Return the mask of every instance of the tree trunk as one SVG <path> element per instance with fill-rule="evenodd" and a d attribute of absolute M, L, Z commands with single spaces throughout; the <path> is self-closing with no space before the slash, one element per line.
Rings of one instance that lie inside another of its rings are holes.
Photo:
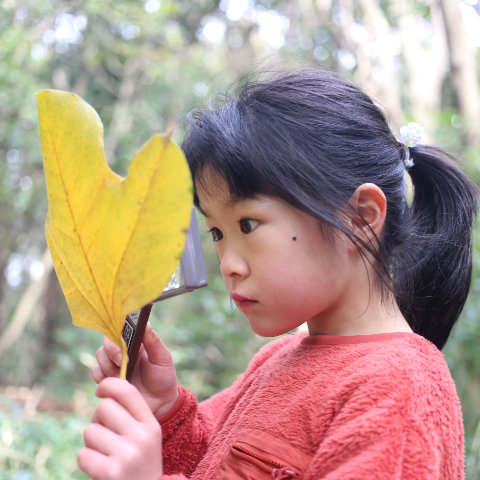
<path fill-rule="evenodd" d="M 41 307 L 40 318 L 38 319 L 39 327 L 39 340 L 41 343 L 41 347 L 39 351 L 39 357 L 37 362 L 38 374 L 35 378 L 47 378 L 51 372 L 54 362 L 55 331 L 62 319 L 64 319 L 68 309 L 59 283 L 55 272 L 52 268 L 47 275 L 46 283 L 41 300 Z"/>
<path fill-rule="evenodd" d="M 358 4 L 360 8 L 358 15 L 359 19 L 354 18 L 354 3 L 350 0 L 336 0 L 337 5 L 341 8 L 342 21 L 336 28 L 339 45 L 345 45 L 349 51 L 353 53 L 357 62 L 356 78 L 361 87 L 378 102 L 387 108 L 393 124 L 397 127 L 405 122 L 400 100 L 400 87 L 395 65 L 395 58 L 390 23 L 378 4 L 375 0 L 360 0 Z M 366 37 L 364 41 L 358 42 L 351 36 L 352 26 L 355 22 L 359 22 L 365 27 Z"/>
<path fill-rule="evenodd" d="M 370 93 L 384 105 L 388 108 L 389 114 L 393 124 L 397 127 L 404 123 L 404 115 L 400 100 L 401 98 L 399 76 L 396 68 L 395 47 L 390 24 L 388 19 L 381 9 L 378 1 L 374 0 L 360 0 L 360 4 L 362 8 L 362 22 L 369 33 L 370 39 L 370 44 L 376 50 L 375 75 L 370 78 L 370 85 L 366 85 Z"/>
<path fill-rule="evenodd" d="M 146 63 L 144 57 L 135 58 L 126 62 L 122 70 L 121 80 L 118 91 L 118 96 L 115 102 L 112 118 L 107 137 L 105 139 L 105 154 L 107 159 L 111 164 L 113 162 L 116 148 L 122 136 L 130 128 L 132 121 L 129 106 L 131 100 L 136 92 L 139 85 L 139 81 L 146 67 Z"/>
<path fill-rule="evenodd" d="M 13 345 L 23 332 L 32 315 L 34 308 L 40 304 L 40 299 L 48 280 L 50 271 L 53 269 L 49 251 L 48 250 L 44 253 L 42 261 L 44 268 L 44 273 L 40 279 L 32 282 L 28 287 L 22 296 L 7 328 L 3 330 L 0 339 L 0 354 Z"/>
<path fill-rule="evenodd" d="M 409 111 L 412 115 L 414 121 L 422 125 L 427 133 L 433 131 L 438 120 L 437 112 L 441 110 L 442 88 L 448 64 L 448 59 L 442 13 L 437 2 L 433 1 L 431 5 L 428 28 L 425 27 L 425 19 L 421 16 L 410 13 L 412 6 L 410 0 L 404 0 L 395 4 L 394 13 L 398 19 L 402 44 L 402 57 L 405 67 L 404 76 L 407 80 L 405 88 Z"/>
<path fill-rule="evenodd" d="M 475 58 L 473 50 L 469 45 L 462 17 L 461 4 L 460 0 L 440 0 L 447 39 L 452 83 L 458 106 L 459 111 L 463 118 L 465 141 L 469 147 L 480 147 L 480 95 L 479 80 L 477 75 Z"/>

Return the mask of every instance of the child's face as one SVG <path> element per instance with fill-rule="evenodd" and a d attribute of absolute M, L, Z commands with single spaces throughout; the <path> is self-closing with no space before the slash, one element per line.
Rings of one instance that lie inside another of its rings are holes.
<path fill-rule="evenodd" d="M 244 199 L 232 199 L 225 181 L 216 175 L 209 174 L 206 178 L 208 194 L 202 188 L 197 189 L 201 209 L 204 213 L 207 226 L 211 229 L 221 264 L 220 268 L 229 292 L 237 306 L 247 318 L 253 331 L 262 336 L 276 336 L 292 330 L 307 321 L 311 331 L 328 333 L 328 326 L 345 306 L 344 298 L 350 282 L 349 255 L 346 242 L 338 238 L 325 239 L 318 220 L 278 198 L 265 195 Z"/>

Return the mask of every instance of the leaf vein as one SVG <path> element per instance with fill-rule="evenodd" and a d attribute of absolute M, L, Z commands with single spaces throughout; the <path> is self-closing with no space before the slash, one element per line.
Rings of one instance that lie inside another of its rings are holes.
<path fill-rule="evenodd" d="M 114 311 L 114 303 L 117 280 L 121 267 L 125 259 L 126 253 L 130 246 L 133 236 L 135 232 L 142 212 L 145 208 L 146 199 L 148 194 L 151 190 L 152 185 L 160 167 L 158 161 L 150 178 L 149 184 L 147 188 L 143 190 L 144 194 L 142 200 L 142 202 L 137 211 L 134 225 L 131 230 L 128 240 L 123 251 L 115 272 L 112 293 L 111 299 L 112 305 L 112 311 Z"/>
<path fill-rule="evenodd" d="M 65 292 L 65 296 L 70 294 L 76 290 L 80 293 L 81 297 L 85 300 L 87 304 L 91 306 L 92 310 L 95 311 L 100 318 L 103 318 L 102 314 L 98 310 L 95 305 L 91 302 L 87 295 L 83 292 L 81 288 L 75 280 L 67 269 L 65 269 L 66 274 L 75 288 L 70 291 Z M 63 264 L 65 265 L 65 261 L 59 251 L 55 246 L 53 239 L 51 238 L 50 244 L 59 258 L 61 258 Z"/>
<path fill-rule="evenodd" d="M 79 236 L 78 226 L 76 225 L 75 218 L 69 196 L 68 197 L 68 192 L 66 189 L 66 184 L 61 167 L 55 141 L 54 140 L 53 132 L 49 128 L 48 130 L 51 138 L 52 146 L 54 153 L 54 157 L 58 167 L 59 175 L 64 191 L 66 195 L 66 199 L 67 203 L 74 226 L 75 226 L 78 238 L 78 242 L 80 246 L 87 265 L 89 270 L 90 275 L 96 288 L 98 292 L 104 308 L 106 313 L 108 310 L 100 288 L 95 277 L 93 270 L 88 257 L 85 251 L 82 241 L 80 234 Z"/>

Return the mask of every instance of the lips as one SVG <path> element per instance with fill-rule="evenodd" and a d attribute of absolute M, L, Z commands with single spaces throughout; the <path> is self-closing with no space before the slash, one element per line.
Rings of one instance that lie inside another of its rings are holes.
<path fill-rule="evenodd" d="M 257 301 L 233 292 L 231 295 L 232 298 L 240 310 L 244 310 L 257 303 Z"/>

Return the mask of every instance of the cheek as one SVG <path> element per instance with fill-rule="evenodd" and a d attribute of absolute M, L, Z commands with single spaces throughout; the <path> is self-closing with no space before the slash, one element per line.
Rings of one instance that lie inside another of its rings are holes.
<path fill-rule="evenodd" d="M 291 244 L 283 250 L 284 254 L 272 252 L 264 264 L 264 272 L 273 288 L 277 288 L 280 295 L 293 292 L 307 301 L 312 296 L 331 288 L 335 289 L 338 282 L 344 275 L 345 269 L 345 260 L 341 253 L 330 247 L 317 245 L 312 248 L 307 248 L 298 240 L 294 242 L 290 240 Z"/>
<path fill-rule="evenodd" d="M 252 267 L 262 271 L 262 275 L 267 275 L 270 277 L 287 275 L 291 266 L 295 261 L 295 255 L 283 246 L 278 244 L 276 245 L 271 245 L 267 248 L 263 249 L 256 255 L 252 262 Z"/>
<path fill-rule="evenodd" d="M 254 265 L 255 273 L 261 289 L 268 289 L 272 295 L 281 301 L 283 296 L 286 298 L 294 292 L 302 291 L 302 289 L 318 280 L 317 276 L 322 273 L 317 270 L 311 268 L 312 263 L 312 259 L 303 255 L 298 255 L 297 249 L 283 249 L 283 250 L 272 248 L 268 254 L 264 254 L 259 262 Z"/>

